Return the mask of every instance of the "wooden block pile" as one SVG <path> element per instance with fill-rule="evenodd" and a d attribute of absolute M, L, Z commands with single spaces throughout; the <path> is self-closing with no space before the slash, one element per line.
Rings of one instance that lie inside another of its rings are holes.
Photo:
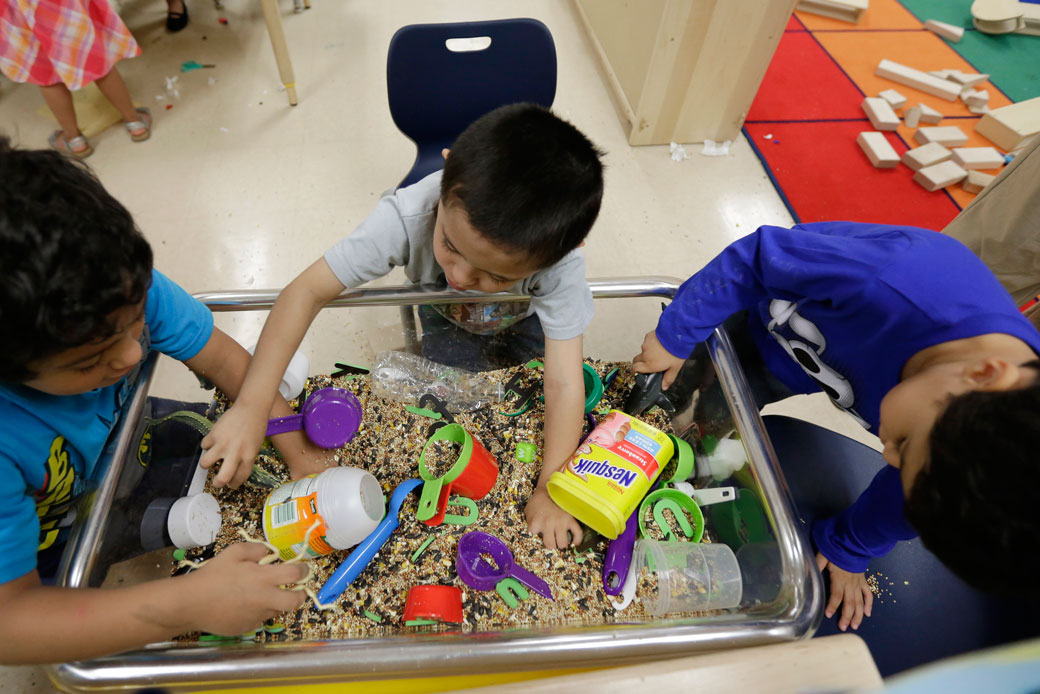
<path fill-rule="evenodd" d="M 944 115 L 922 102 L 909 107 L 910 99 L 895 89 L 886 89 L 874 97 L 866 97 L 861 106 L 875 130 L 861 132 L 855 141 L 876 168 L 894 169 L 901 162 L 914 171 L 913 179 L 928 191 L 937 191 L 960 182 L 967 193 L 977 193 L 996 177 L 978 170 L 998 170 L 1005 164 L 1006 157 L 997 147 L 1009 152 L 1022 147 L 1027 139 L 1040 132 L 1040 97 L 992 110 L 988 107 L 989 91 L 980 87 L 990 75 L 969 73 L 953 69 L 924 72 L 883 58 L 874 73 L 899 84 L 951 101 L 962 100 L 971 112 L 982 115 L 974 130 L 993 142 L 996 147 L 965 147 L 968 137 L 958 126 L 939 125 Z M 919 145 L 899 156 L 883 133 L 898 130 L 900 125 L 916 129 L 912 138 Z M 951 31 L 958 28 L 929 20 L 925 27 L 952 41 L 958 41 L 962 32 Z"/>

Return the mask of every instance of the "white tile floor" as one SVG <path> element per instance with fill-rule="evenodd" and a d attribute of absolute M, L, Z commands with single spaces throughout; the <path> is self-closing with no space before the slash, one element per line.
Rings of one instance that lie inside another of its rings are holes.
<path fill-rule="evenodd" d="M 137 103 L 151 107 L 156 120 L 152 139 L 136 144 L 117 126 L 91 139 L 97 152 L 88 160 L 109 190 L 131 210 L 155 251 L 156 265 L 192 292 L 215 289 L 282 287 L 367 214 L 381 191 L 395 185 L 411 165 L 415 149 L 391 122 L 386 101 L 385 59 L 392 32 L 404 24 L 532 16 L 544 22 L 553 33 L 558 53 L 557 112 L 574 123 L 607 153 L 607 186 L 603 210 L 585 248 L 590 278 L 652 274 L 686 278 L 731 241 L 764 223 L 790 225 L 791 219 L 746 142 L 740 138 L 726 157 L 700 157 L 698 145 L 689 145 L 690 159 L 673 162 L 666 147 L 629 147 L 589 43 L 570 3 L 559 0 L 400 0 L 379 3 L 360 0 L 314 0 L 314 9 L 294 15 L 289 0 L 280 3 L 300 96 L 299 106 L 290 109 L 281 88 L 258 2 L 227 0 L 220 14 L 208 0 L 193 0 L 189 27 L 175 36 L 165 33 L 163 0 L 122 0 L 122 15 L 143 48 L 142 56 L 119 65 Z M 396 310 L 337 309 L 319 318 L 304 345 L 315 373 L 329 373 L 333 360 L 367 360 L 375 350 L 392 346 L 398 325 Z M 625 360 L 638 352 L 641 336 L 655 324 L 656 303 L 623 301 L 601 307 L 585 344 L 588 356 Z M 43 147 L 54 124 L 37 111 L 44 105 L 37 88 L 0 82 L 0 130 L 27 147 Z M 780 409 L 826 424 L 870 443 L 870 439 L 819 396 L 808 396 Z M 195 380 L 181 365 L 168 361 L 162 364 L 155 394 L 201 400 Z M 37 668 L 0 668 L 0 692 L 50 691 L 46 677 Z M 246 346 L 256 341 L 265 313 L 219 314 L 218 324 Z M 181 74 L 178 67 L 188 59 L 218 67 Z M 179 99 L 166 92 L 165 77 L 178 76 Z M 394 274 L 384 283 L 399 284 L 403 277 Z"/>

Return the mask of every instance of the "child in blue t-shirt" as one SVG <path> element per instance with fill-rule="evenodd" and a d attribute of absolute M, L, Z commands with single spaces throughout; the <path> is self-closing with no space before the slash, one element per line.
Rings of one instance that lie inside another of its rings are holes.
<path fill-rule="evenodd" d="M 5 338 L 0 341 L 0 609 L 7 625 L 0 635 L 0 661 L 5 663 L 60 662 L 121 651 L 195 630 L 226 634 L 240 633 L 285 610 L 301 605 L 302 593 L 281 588 L 301 579 L 300 567 L 257 564 L 268 552 L 260 545 L 236 544 L 188 575 L 112 590 L 59 588 L 42 584 L 37 569 L 37 552 L 56 550 L 80 495 L 88 488 L 95 465 L 133 383 L 135 373 L 149 349 L 169 354 L 234 397 L 248 367 L 249 353 L 214 326 L 209 310 L 153 268 L 151 249 L 126 209 L 110 196 L 85 166 L 56 152 L 16 150 L 0 139 L 0 225 L 0 314 Z M 298 432 L 276 440 L 294 477 L 320 471 L 320 453 Z M 279 398 L 270 415 L 290 415 L 289 405 Z"/>
<path fill-rule="evenodd" d="M 824 613 L 830 618 L 844 602 L 839 628 L 858 627 L 873 602 L 864 574 L 871 558 L 886 554 L 897 541 L 919 534 L 925 545 L 962 578 L 979 588 L 1022 593 L 1022 579 L 1037 574 L 1040 528 L 1035 511 L 1039 466 L 1034 459 L 1040 433 L 1040 335 L 1019 313 L 1009 295 L 985 266 L 960 242 L 935 232 L 909 227 L 834 222 L 800 225 L 790 229 L 765 226 L 732 244 L 683 284 L 634 359 L 635 372 L 664 372 L 663 387 L 670 385 L 694 348 L 724 322 L 751 334 L 745 351 L 760 357 L 745 370 L 765 365 L 759 399 L 824 390 L 834 403 L 880 438 L 888 464 L 849 510 L 812 527 L 819 568 L 829 570 L 831 594 Z M 780 380 L 766 388 L 766 379 Z"/>

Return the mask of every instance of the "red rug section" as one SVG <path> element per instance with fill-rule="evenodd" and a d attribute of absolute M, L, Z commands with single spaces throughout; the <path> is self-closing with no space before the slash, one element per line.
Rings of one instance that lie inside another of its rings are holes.
<path fill-rule="evenodd" d="M 793 15 L 754 100 L 744 129 L 796 220 L 803 222 L 839 220 L 912 225 L 937 230 L 944 228 L 961 209 L 946 192 L 929 192 L 911 180 L 914 173 L 905 166 L 884 170 L 873 167 L 855 141 L 860 132 L 874 130 L 862 110 L 863 93 Z M 909 148 L 897 134 L 885 133 L 892 145 L 900 154 Z"/>
<path fill-rule="evenodd" d="M 950 197 L 943 192 L 931 193 L 912 181 L 913 172 L 905 166 L 884 170 L 873 167 L 855 141 L 859 132 L 872 128 L 859 121 L 827 121 L 810 123 L 745 123 L 746 134 L 771 172 L 789 207 L 801 222 L 830 221 L 838 220 L 906 225 L 941 230 L 960 210 Z M 900 155 L 908 149 L 900 137 L 892 133 L 885 134 Z"/>
<path fill-rule="evenodd" d="M 831 119 L 860 119 L 869 124 L 860 105 L 864 97 L 862 93 L 808 31 L 787 31 L 782 38 L 749 112 L 746 122 Z"/>

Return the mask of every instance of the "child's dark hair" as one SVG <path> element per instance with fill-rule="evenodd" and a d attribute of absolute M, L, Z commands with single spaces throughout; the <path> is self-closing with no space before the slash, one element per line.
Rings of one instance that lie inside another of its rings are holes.
<path fill-rule="evenodd" d="M 0 382 L 19 382 L 34 377 L 30 362 L 112 335 L 115 328 L 107 319 L 114 310 L 142 301 L 151 282 L 152 256 L 150 247 L 136 226 L 129 212 L 106 191 L 91 171 L 83 164 L 54 151 L 15 149 L 6 136 L 0 136 L 0 282 L 0 323 L 5 337 L 0 342 Z"/>
<path fill-rule="evenodd" d="M 582 243 L 598 215 L 603 191 L 601 152 L 576 128 L 541 106 L 523 103 L 500 107 L 472 123 L 455 141 L 446 162 L 441 185 L 441 199 L 446 204 L 460 203 L 474 228 L 494 243 L 522 252 L 540 267 L 552 265 Z"/>
<path fill-rule="evenodd" d="M 905 508 L 907 517 L 918 532 L 924 545 L 963 580 L 979 589 L 1025 597 L 1040 598 L 1040 588 L 1034 578 L 1040 573 L 1040 516 L 1037 503 L 1040 474 L 1040 383 L 1007 391 L 972 391 L 954 398 L 937 420 L 930 435 L 930 461 L 916 478 Z M 1024 365 L 1040 370 L 1040 359 Z"/>

